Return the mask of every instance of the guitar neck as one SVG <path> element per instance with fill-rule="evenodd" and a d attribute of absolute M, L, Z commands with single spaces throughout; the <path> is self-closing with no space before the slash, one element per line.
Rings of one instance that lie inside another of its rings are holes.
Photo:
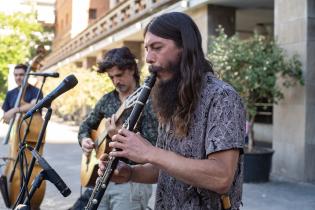
<path fill-rule="evenodd" d="M 102 143 L 104 141 L 108 134 L 108 130 L 105 126 L 105 130 L 99 135 L 94 143 L 95 143 L 95 147 L 98 148 Z M 115 114 L 116 118 L 115 119 L 115 123 L 117 122 L 119 118 L 120 118 L 125 110 L 125 104 L 123 103 L 116 112 Z"/>

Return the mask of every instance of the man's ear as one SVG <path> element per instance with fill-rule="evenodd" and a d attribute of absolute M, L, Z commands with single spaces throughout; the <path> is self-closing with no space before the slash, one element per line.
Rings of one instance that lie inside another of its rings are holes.
<path fill-rule="evenodd" d="M 134 77 L 136 72 L 135 68 L 137 67 L 134 67 L 130 69 L 127 69 L 131 72 Z"/>

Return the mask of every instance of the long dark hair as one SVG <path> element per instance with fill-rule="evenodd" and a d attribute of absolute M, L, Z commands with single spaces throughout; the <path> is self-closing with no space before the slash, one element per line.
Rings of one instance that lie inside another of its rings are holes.
<path fill-rule="evenodd" d="M 164 14 L 153 19 L 149 23 L 145 28 L 144 35 L 148 32 L 165 39 L 169 39 L 174 41 L 177 47 L 182 47 L 182 53 L 180 63 L 180 80 L 178 90 L 178 96 L 177 107 L 171 119 L 174 123 L 175 127 L 175 134 L 178 136 L 185 136 L 187 135 L 192 115 L 196 107 L 199 98 L 202 80 L 202 78 L 206 72 L 213 72 L 211 64 L 205 57 L 202 47 L 202 40 L 200 32 L 194 21 L 186 14 L 177 12 L 173 12 Z"/>
<path fill-rule="evenodd" d="M 106 72 L 109 69 L 115 66 L 117 66 L 119 70 L 124 70 L 128 69 L 130 70 L 134 70 L 134 78 L 136 82 L 137 85 L 139 85 L 140 79 L 140 73 L 136 62 L 135 57 L 127 47 L 123 47 L 119 48 L 115 48 L 110 50 L 106 53 L 104 55 L 102 59 L 98 64 L 98 68 L 97 72 L 102 73 Z"/>

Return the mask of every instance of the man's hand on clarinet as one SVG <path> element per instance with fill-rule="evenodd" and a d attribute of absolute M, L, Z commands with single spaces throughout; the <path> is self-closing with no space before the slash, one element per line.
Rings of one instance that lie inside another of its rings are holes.
<path fill-rule="evenodd" d="M 117 119 L 116 118 L 115 114 L 114 114 L 110 117 L 112 118 L 107 118 L 105 122 L 105 127 L 106 127 L 108 132 L 108 136 L 111 138 L 116 134 L 117 134 L 119 128 L 116 124 Z"/>
<path fill-rule="evenodd" d="M 132 167 L 127 164 L 121 161 L 120 160 L 112 176 L 111 181 L 115 182 L 116 183 L 124 183 L 130 181 L 132 177 Z M 104 174 L 108 162 L 108 158 L 109 158 L 108 154 L 104 154 L 100 157 L 99 162 L 99 164 L 98 175 L 101 176 Z"/>
<path fill-rule="evenodd" d="M 111 156 L 118 157 L 122 157 L 133 161 L 137 163 L 143 164 L 149 162 L 149 157 L 153 152 L 155 147 L 138 133 L 135 133 L 128 130 L 124 128 L 123 128 L 118 131 L 118 134 L 114 135 L 111 142 L 109 144 L 110 147 L 118 149 L 116 151 L 112 151 L 108 154 Z"/>

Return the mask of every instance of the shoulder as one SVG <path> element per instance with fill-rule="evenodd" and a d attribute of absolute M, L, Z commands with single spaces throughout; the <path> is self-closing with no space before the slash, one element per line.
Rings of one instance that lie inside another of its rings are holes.
<path fill-rule="evenodd" d="M 98 102 L 100 103 L 103 102 L 107 102 L 113 100 L 116 96 L 117 98 L 115 91 L 116 90 L 114 90 L 110 92 L 105 94 L 100 98 Z"/>
<path fill-rule="evenodd" d="M 34 86 L 29 84 L 27 87 L 28 92 L 29 91 L 36 92 L 40 91 L 38 90 L 40 89 Z"/>
<path fill-rule="evenodd" d="M 230 101 L 241 101 L 241 98 L 234 88 L 229 84 L 219 79 L 212 74 L 210 73 L 206 74 L 204 80 L 203 85 L 203 89 L 201 95 L 201 97 L 211 101 L 211 100 Z"/>
<path fill-rule="evenodd" d="M 19 90 L 17 86 L 16 88 L 13 89 L 8 91 L 7 94 L 7 96 L 10 96 L 15 94 L 18 93 Z"/>
<path fill-rule="evenodd" d="M 146 107 L 149 109 L 152 109 L 152 99 L 150 95 L 146 103 Z"/>

